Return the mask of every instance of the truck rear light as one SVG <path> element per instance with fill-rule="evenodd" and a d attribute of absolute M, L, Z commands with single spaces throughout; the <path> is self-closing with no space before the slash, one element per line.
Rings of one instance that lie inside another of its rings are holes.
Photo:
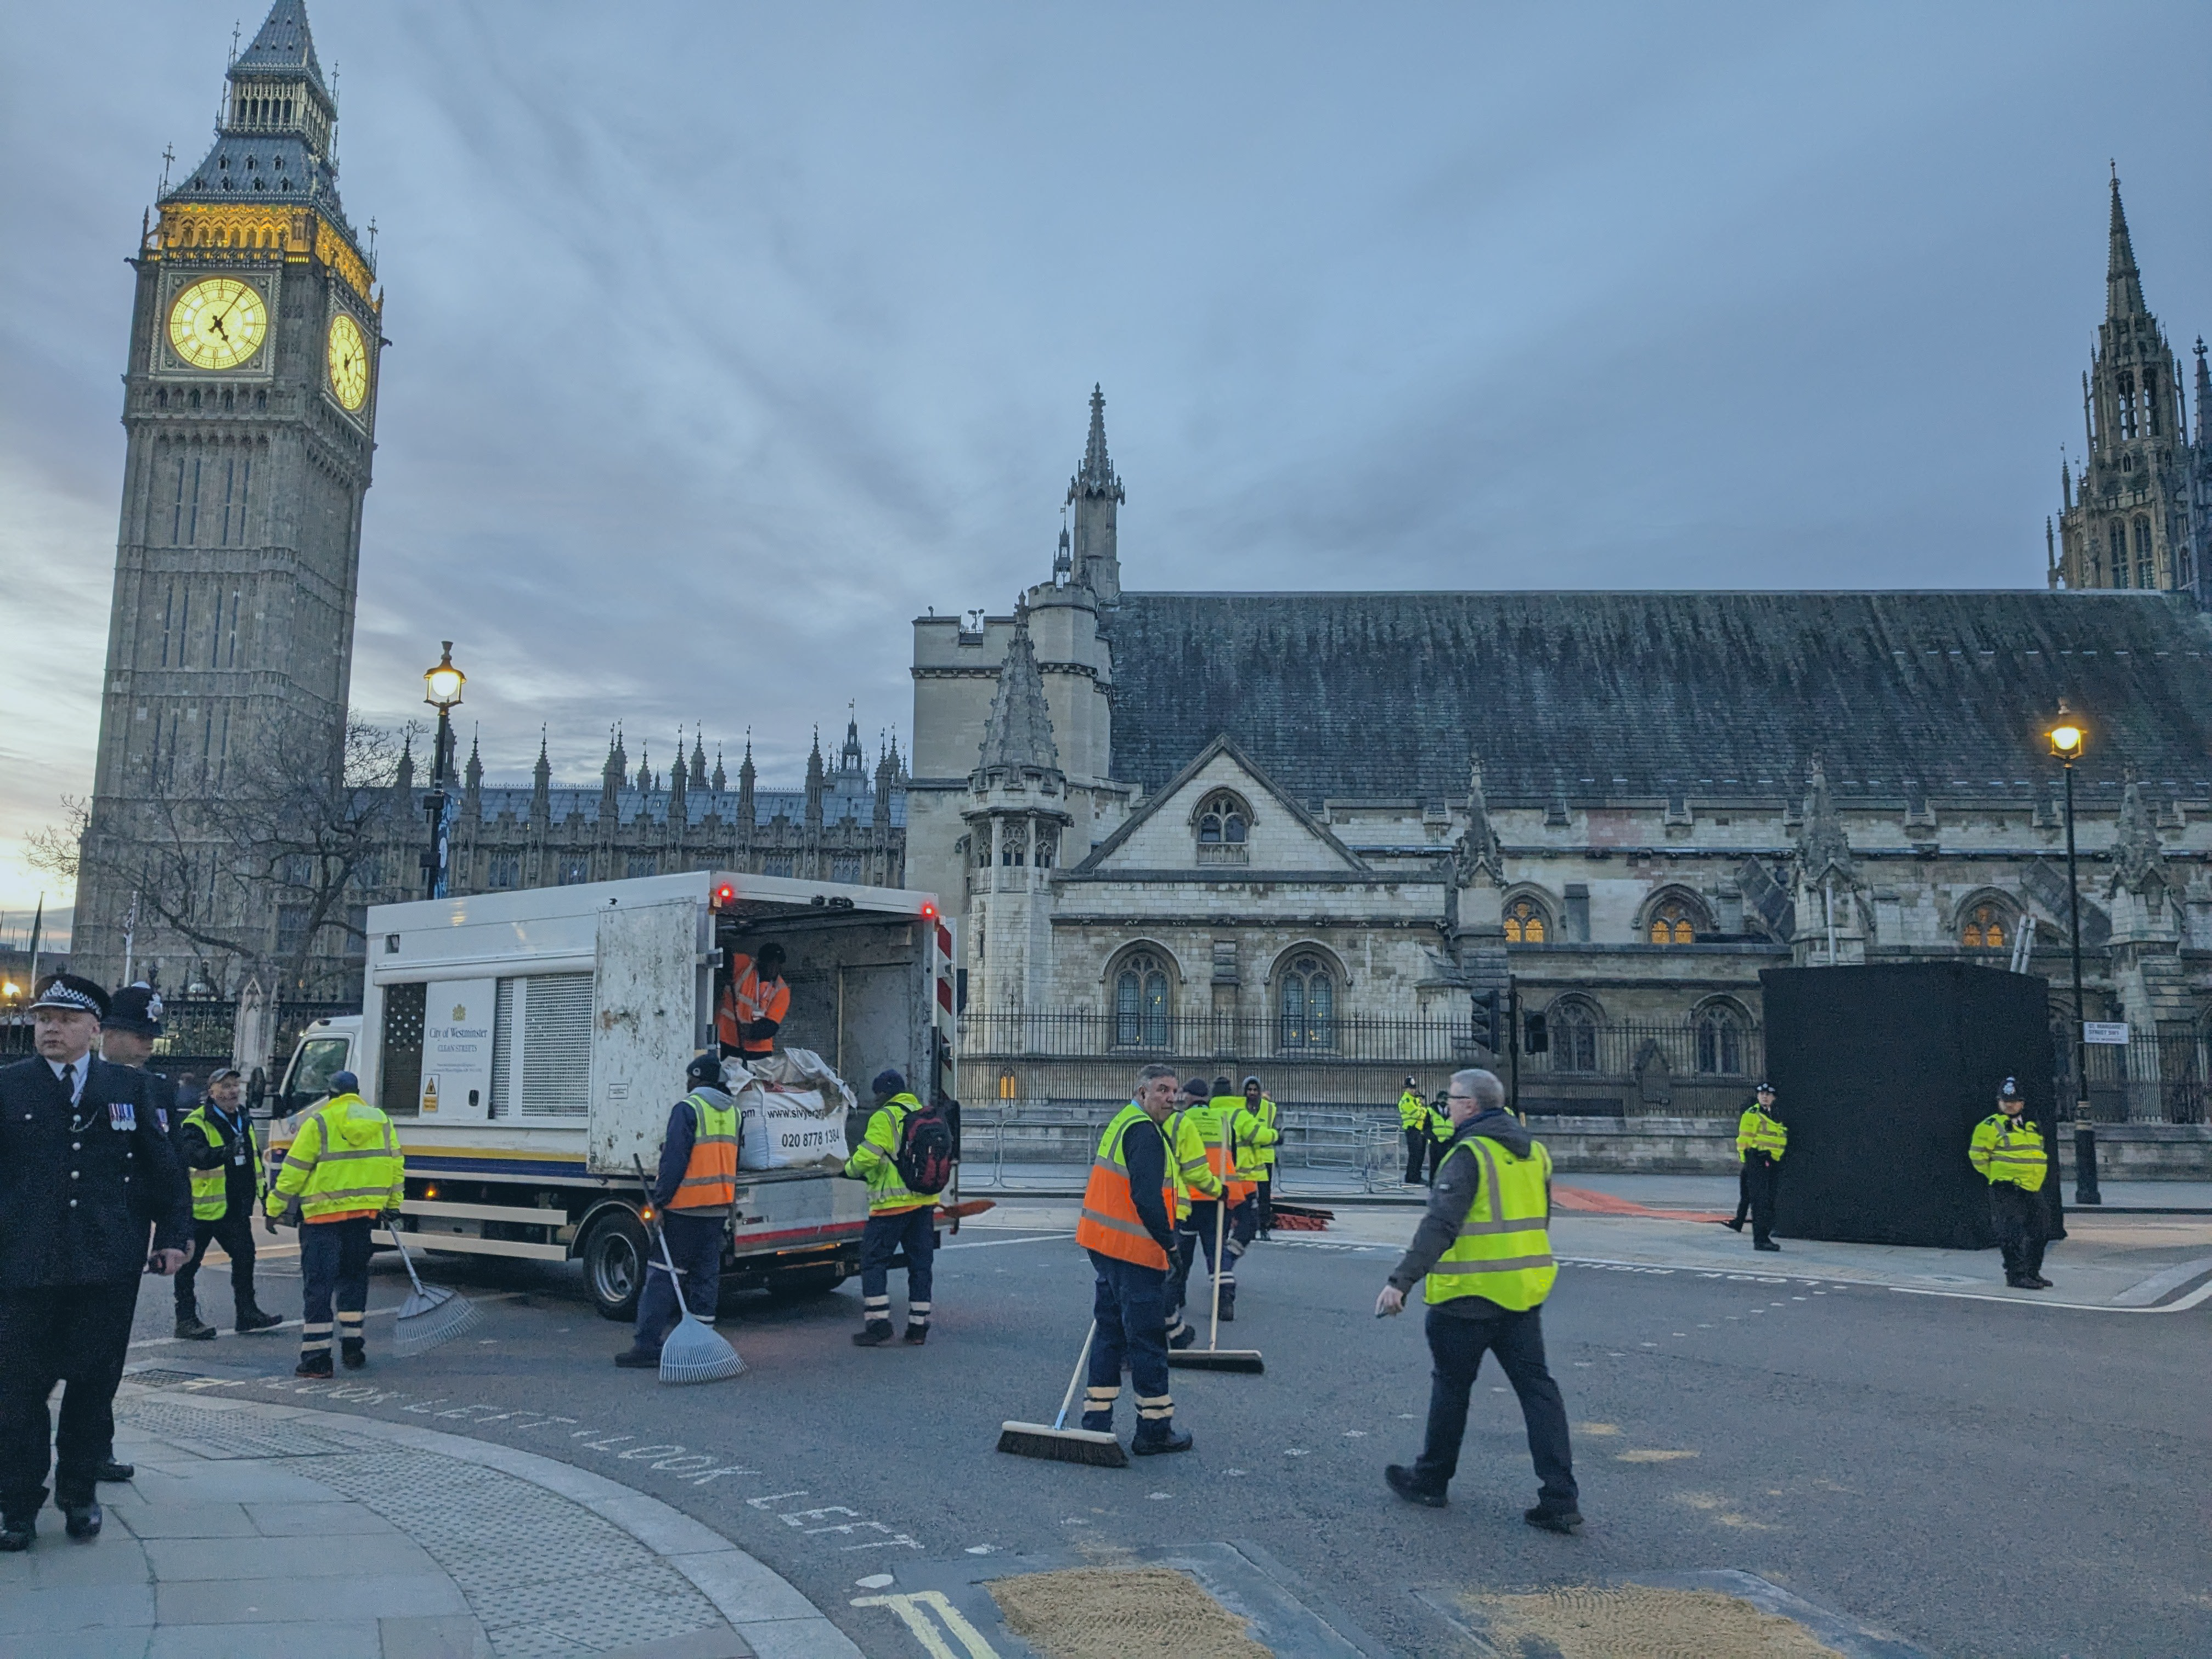
<path fill-rule="evenodd" d="M 925 902 L 921 907 L 920 914 L 923 921 L 933 921 L 939 914 L 936 907 L 933 902 Z"/>
<path fill-rule="evenodd" d="M 733 903 L 736 896 L 734 886 L 729 884 L 721 884 L 714 890 L 713 902 L 716 907 L 726 907 Z"/>

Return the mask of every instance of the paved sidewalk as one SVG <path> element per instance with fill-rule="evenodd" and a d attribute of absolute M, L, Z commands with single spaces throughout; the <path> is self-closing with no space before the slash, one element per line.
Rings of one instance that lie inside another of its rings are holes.
<path fill-rule="evenodd" d="M 35 1547 L 0 1559 L 0 1659 L 513 1659 L 617 1656 L 628 1659 L 859 1659 L 860 1650 L 787 1582 L 708 1528 L 658 1500 L 564 1463 L 495 1444 L 399 1424 L 126 1383 L 118 1399 L 117 1455 L 138 1468 L 132 1483 L 102 1487 L 106 1529 L 90 1544 L 67 1539 L 58 1510 L 42 1511 Z"/>

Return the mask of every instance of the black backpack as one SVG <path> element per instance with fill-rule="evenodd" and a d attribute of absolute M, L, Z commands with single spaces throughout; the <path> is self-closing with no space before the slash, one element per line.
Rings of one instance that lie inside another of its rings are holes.
<path fill-rule="evenodd" d="M 896 1162 L 903 1185 L 909 1192 L 933 1197 L 941 1193 L 951 1180 L 954 1156 L 954 1142 L 951 1125 L 940 1105 L 933 1104 L 913 1109 L 905 1119 Z"/>

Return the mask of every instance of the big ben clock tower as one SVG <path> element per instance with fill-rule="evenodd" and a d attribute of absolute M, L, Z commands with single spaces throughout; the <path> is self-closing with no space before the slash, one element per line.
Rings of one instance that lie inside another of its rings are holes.
<path fill-rule="evenodd" d="M 266 771 L 272 744 L 339 767 L 353 644 L 362 514 L 374 447 L 382 297 L 372 266 L 340 204 L 332 140 L 337 110 L 312 41 L 303 0 L 277 0 L 248 47 L 229 64 L 222 117 L 206 158 L 163 195 L 131 262 L 137 275 L 123 411 L 127 447 L 94 794 L 81 871 L 72 957 L 83 972 L 112 982 L 123 966 L 125 921 L 149 875 L 140 850 L 189 834 L 194 808 Z M 178 894 L 139 895 L 133 942 L 137 967 L 157 964 L 162 983 L 178 988 L 194 957 L 221 975 L 239 966 L 206 936 L 275 944 L 282 899 L 268 878 L 234 886 L 210 866 L 203 927 L 176 927 Z"/>

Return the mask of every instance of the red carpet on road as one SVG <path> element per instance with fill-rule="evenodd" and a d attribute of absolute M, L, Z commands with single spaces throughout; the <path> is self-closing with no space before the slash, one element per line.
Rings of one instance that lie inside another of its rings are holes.
<path fill-rule="evenodd" d="M 1731 1212 L 1711 1212 L 1682 1209 L 1656 1208 L 1594 1190 L 1556 1184 L 1551 1188 L 1554 1208 L 1565 1212 L 1623 1216 L 1720 1223 L 1731 1218 Z"/>

